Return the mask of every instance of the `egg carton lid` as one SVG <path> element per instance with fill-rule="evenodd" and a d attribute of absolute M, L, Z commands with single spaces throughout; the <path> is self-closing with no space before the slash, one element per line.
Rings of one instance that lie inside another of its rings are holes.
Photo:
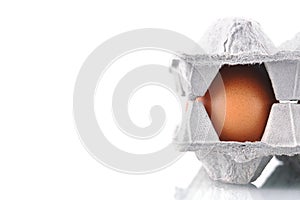
<path fill-rule="evenodd" d="M 207 54 L 220 54 L 224 53 L 233 54 L 247 53 L 258 52 L 262 54 L 272 54 L 277 52 L 278 50 L 274 44 L 263 31 L 259 23 L 250 19 L 230 17 L 228 18 L 220 19 L 211 25 L 205 33 L 199 42 L 200 45 Z"/>
<path fill-rule="evenodd" d="M 183 54 L 179 55 L 180 60 L 181 59 L 192 66 L 196 67 L 203 64 L 212 63 L 212 65 L 219 63 L 220 65 L 227 64 L 231 65 L 242 64 L 261 63 L 268 62 L 291 61 L 295 60 L 299 61 L 300 59 L 300 51 L 287 51 L 283 50 L 271 55 L 267 54 L 263 54 L 258 52 L 247 53 L 235 54 L 230 54 L 226 53 L 222 54 L 194 54 L 196 55 Z"/>
<path fill-rule="evenodd" d="M 180 57 L 182 59 L 191 65 L 196 66 L 205 62 L 210 62 L 214 63 L 218 62 L 222 64 L 244 64 L 291 60 L 299 60 L 300 56 L 300 33 L 296 35 L 293 39 L 284 43 L 278 48 L 273 43 L 269 38 L 262 30 L 259 23 L 250 19 L 238 18 L 232 17 L 234 18 L 226 18 L 217 20 L 212 26 L 210 26 L 199 42 L 199 44 L 203 49 L 205 53 L 201 54 L 189 55 L 183 52 Z"/>
<path fill-rule="evenodd" d="M 231 54 L 227 53 L 219 54 L 181 54 L 178 56 L 176 61 L 177 65 L 172 65 L 172 67 L 176 69 L 180 78 L 177 84 L 181 84 L 182 92 L 188 96 L 189 100 L 194 100 L 199 96 L 204 95 L 213 79 L 216 77 L 218 72 L 224 64 L 230 66 L 239 65 L 264 64 L 267 70 L 272 83 L 275 94 L 277 100 L 287 100 L 300 99 L 300 90 L 297 84 L 299 78 L 300 55 L 300 51 L 296 50 L 295 51 L 283 50 L 273 54 L 266 54 L 259 52 L 249 52 L 237 54 Z M 287 86 L 290 90 L 285 90 Z M 281 75 L 285 74 L 285 76 Z"/>

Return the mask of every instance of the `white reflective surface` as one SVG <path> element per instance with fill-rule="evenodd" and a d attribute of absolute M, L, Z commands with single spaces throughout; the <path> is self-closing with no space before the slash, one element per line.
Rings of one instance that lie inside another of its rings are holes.
<path fill-rule="evenodd" d="M 176 188 L 175 200 L 215 200 L 213 199 L 221 200 L 270 200 L 285 199 L 283 200 L 292 199 L 300 199 L 300 170 L 295 162 L 286 161 L 280 165 L 276 166 L 273 171 L 260 187 L 258 187 L 253 184 L 243 185 L 239 185 L 227 184 L 211 180 L 208 176 L 202 167 L 191 183 L 188 188 L 184 189 Z"/>

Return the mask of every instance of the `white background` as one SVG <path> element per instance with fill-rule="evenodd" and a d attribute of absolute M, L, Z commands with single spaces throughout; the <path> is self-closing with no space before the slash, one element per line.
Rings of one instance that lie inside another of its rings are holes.
<path fill-rule="evenodd" d="M 72 95 L 76 78 L 82 64 L 88 55 L 100 44 L 113 36 L 126 31 L 139 28 L 160 28 L 169 29 L 184 34 L 197 42 L 208 26 L 218 18 L 230 16 L 240 16 L 254 19 L 260 23 L 266 33 L 273 41 L 277 45 L 288 39 L 292 38 L 300 29 L 300 20 L 299 4 L 295 1 L 285 1 L 281 3 L 273 1 L 211 1 L 112 1 L 51 1 L 47 3 L 40 1 L 12 1 L 0 1 L 0 139 L 0 199 L 150 199 L 174 199 L 175 187 L 186 188 L 201 167 L 193 153 L 188 153 L 174 165 L 160 172 L 144 175 L 131 175 L 118 173 L 101 165 L 89 155 L 80 142 L 73 120 L 72 109 Z"/>

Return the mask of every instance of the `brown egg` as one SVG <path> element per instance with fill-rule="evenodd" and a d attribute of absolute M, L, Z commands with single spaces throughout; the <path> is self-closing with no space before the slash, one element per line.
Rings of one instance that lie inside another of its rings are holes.
<path fill-rule="evenodd" d="M 203 102 L 208 114 L 211 119 L 212 123 L 218 134 L 221 141 L 237 141 L 241 142 L 250 141 L 252 142 L 261 140 L 268 118 L 271 107 L 276 101 L 270 80 L 263 64 L 255 64 L 253 65 L 225 65 L 220 69 L 220 73 L 213 81 L 205 95 L 202 97 L 198 97 L 197 100 Z"/>

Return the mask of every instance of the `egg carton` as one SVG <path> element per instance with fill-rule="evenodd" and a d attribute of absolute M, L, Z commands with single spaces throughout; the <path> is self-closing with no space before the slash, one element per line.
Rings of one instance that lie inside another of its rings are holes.
<path fill-rule="evenodd" d="M 206 53 L 194 55 L 181 54 L 178 58 L 173 60 L 172 65 L 172 69 L 177 71 L 180 75 L 178 81 L 181 94 L 185 96 L 189 105 L 184 116 L 183 123 L 173 141 L 176 147 L 181 151 L 194 151 L 197 157 L 202 163 L 208 174 L 213 180 L 217 180 L 228 183 L 241 184 L 246 184 L 257 179 L 273 156 L 287 156 L 291 159 L 299 159 L 300 147 L 300 53 L 294 43 L 300 44 L 296 38 L 294 42 L 290 41 L 286 44 L 282 46 L 287 50 L 276 48 L 261 30 L 259 24 L 253 21 L 242 19 L 233 18 L 220 20 L 210 28 L 201 41 L 200 45 L 204 49 Z M 272 105 L 268 120 L 261 141 L 253 142 L 240 142 L 220 141 L 217 133 L 214 128 L 202 102 L 195 101 L 197 97 L 204 96 L 210 85 L 219 72 L 220 68 L 225 64 L 231 65 L 240 64 L 258 64 L 263 63 L 270 78 L 275 96 L 278 102 Z"/>

